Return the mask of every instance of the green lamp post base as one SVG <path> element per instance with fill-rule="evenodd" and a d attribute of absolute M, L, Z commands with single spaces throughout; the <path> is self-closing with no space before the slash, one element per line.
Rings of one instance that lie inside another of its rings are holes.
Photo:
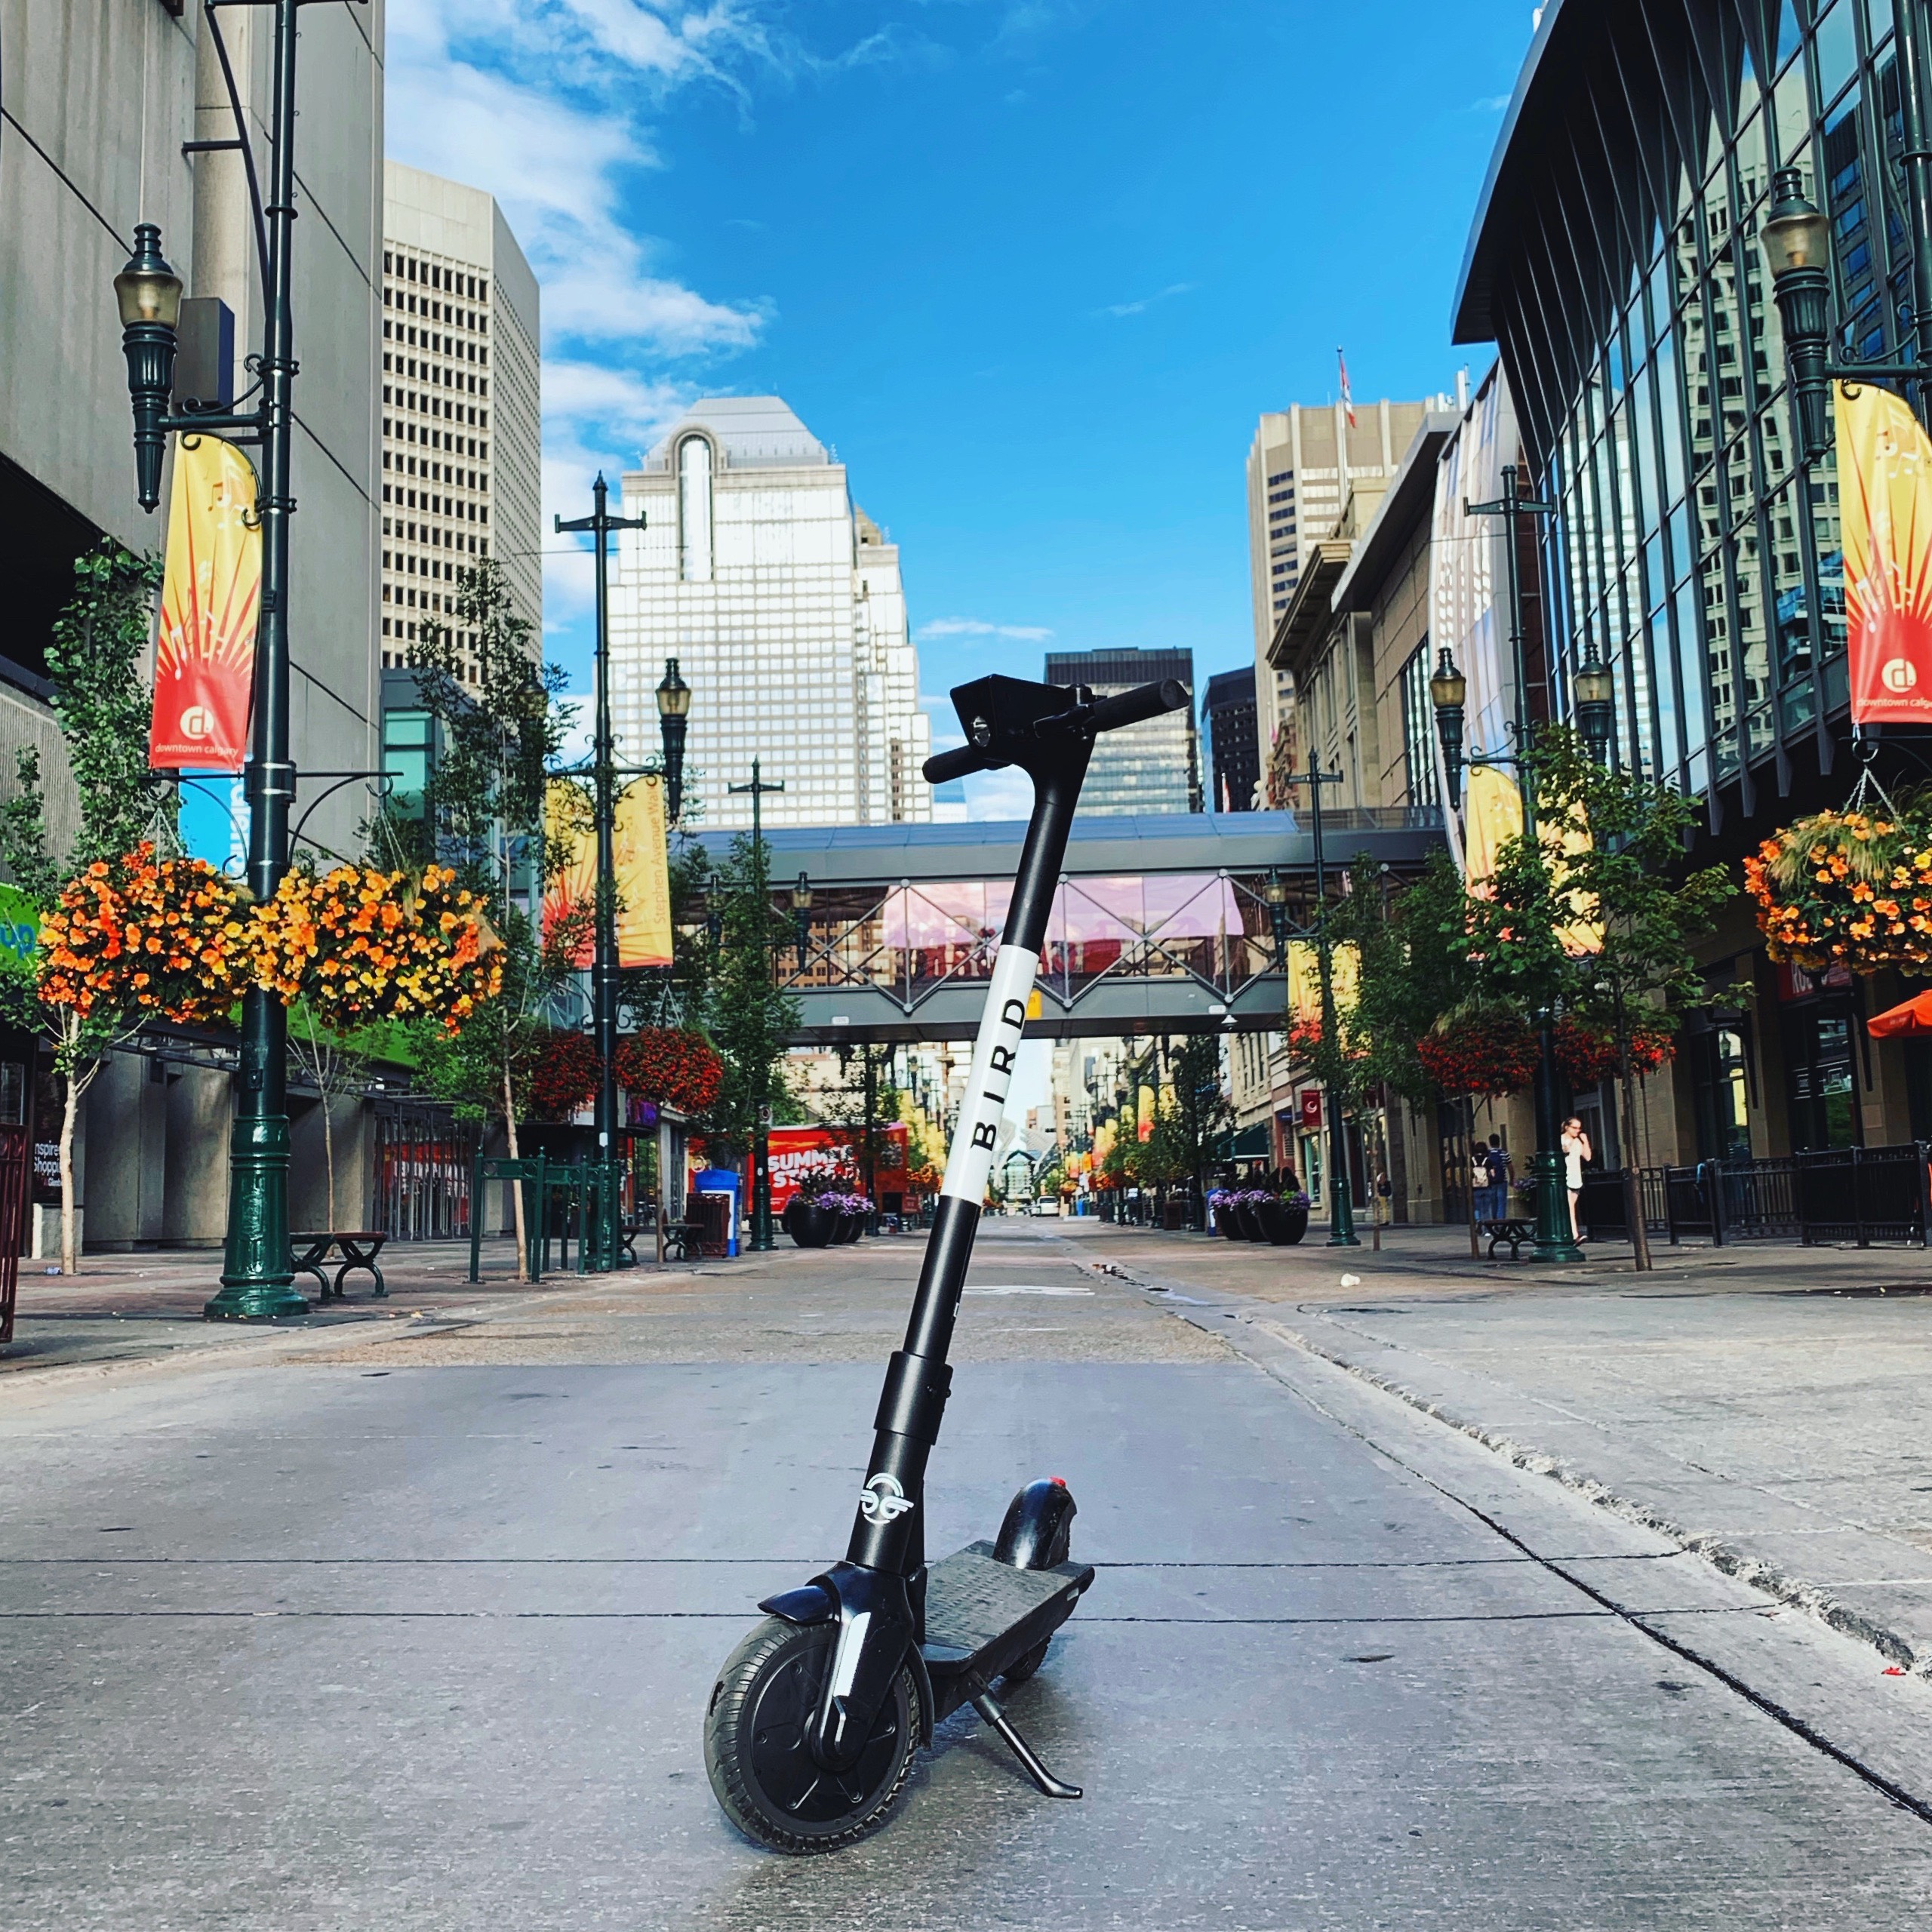
<path fill-rule="evenodd" d="M 310 1305 L 294 1288 L 287 1208 L 289 1137 L 288 1121 L 279 1115 L 243 1115 L 235 1121 L 231 1148 L 232 1198 L 221 1291 L 204 1306 L 205 1319 L 260 1321 L 307 1315 Z"/>
<path fill-rule="evenodd" d="M 1537 1183 L 1537 1224 L 1531 1259 L 1534 1262 L 1558 1263 L 1580 1263 L 1586 1259 L 1574 1238 L 1569 1215 L 1562 1155 L 1555 1150 L 1538 1150 L 1531 1158 L 1530 1167 Z"/>

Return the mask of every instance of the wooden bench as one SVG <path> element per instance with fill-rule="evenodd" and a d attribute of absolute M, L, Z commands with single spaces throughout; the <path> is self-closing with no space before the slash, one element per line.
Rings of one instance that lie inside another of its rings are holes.
<path fill-rule="evenodd" d="M 1489 1230 L 1488 1258 L 1495 1259 L 1498 1246 L 1506 1242 L 1509 1245 L 1512 1262 L 1521 1260 L 1520 1248 L 1525 1243 L 1534 1241 L 1534 1223 L 1529 1220 L 1512 1218 L 1481 1224 Z"/>
<path fill-rule="evenodd" d="M 370 1230 L 294 1232 L 290 1237 L 294 1271 L 311 1272 L 321 1284 L 320 1303 L 345 1300 L 342 1282 L 347 1272 L 360 1269 L 373 1275 L 375 1283 L 372 1298 L 386 1298 L 386 1286 L 377 1260 L 388 1238 L 385 1232 Z M 343 1257 L 331 1284 L 324 1265 L 332 1248 L 339 1248 Z"/>

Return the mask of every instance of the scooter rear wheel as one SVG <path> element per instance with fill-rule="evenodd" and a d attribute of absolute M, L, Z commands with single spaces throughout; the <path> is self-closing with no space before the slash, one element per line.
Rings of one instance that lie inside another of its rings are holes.
<path fill-rule="evenodd" d="M 1048 1657 L 1051 1640 L 1049 1637 L 1023 1654 L 1002 1675 L 1001 1681 L 1009 1689 L 1026 1682 L 1039 1670 Z M 1041 1560 L 1027 1564 L 1025 1567 L 1031 1568 L 1051 1568 L 1068 1560 L 1070 1554 L 1070 1516 L 1061 1520 Z"/>
<path fill-rule="evenodd" d="M 857 1841 L 882 1825 L 906 1783 L 922 1721 L 918 1690 L 911 1669 L 901 1668 L 855 1764 L 843 1773 L 825 1771 L 813 1759 L 806 1743 L 806 1724 L 818 1701 L 837 1642 L 838 1626 L 832 1623 L 799 1626 L 769 1617 L 749 1632 L 721 1669 L 709 1700 L 704 1731 L 704 1759 L 715 1795 L 732 1823 L 752 1841 L 795 1855 L 829 1850 Z"/>

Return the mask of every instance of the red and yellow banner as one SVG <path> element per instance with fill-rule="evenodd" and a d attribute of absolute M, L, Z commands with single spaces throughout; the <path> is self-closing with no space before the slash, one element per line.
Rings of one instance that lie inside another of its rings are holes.
<path fill-rule="evenodd" d="M 1850 707 L 1854 722 L 1924 722 L 1932 717 L 1932 445 L 1905 401 L 1896 394 L 1869 384 L 1835 385 L 1837 448 L 1846 598 Z"/>
<path fill-rule="evenodd" d="M 618 898 L 617 933 L 620 968 L 665 967 L 672 960 L 663 780 L 654 776 L 635 780 L 617 795 L 614 817 L 614 863 Z M 596 885 L 596 842 L 590 803 L 582 788 L 566 780 L 551 782 L 546 808 L 548 837 L 565 846 L 571 856 L 545 891 L 543 924 L 546 935 L 577 906 L 594 905 Z M 574 964 L 585 968 L 592 962 L 593 940 L 587 932 Z"/>
<path fill-rule="evenodd" d="M 177 439 L 150 735 L 150 768 L 238 772 L 243 769 L 248 743 L 262 570 L 261 531 L 257 518 L 255 473 L 238 450 L 217 438 L 205 435 Z"/>

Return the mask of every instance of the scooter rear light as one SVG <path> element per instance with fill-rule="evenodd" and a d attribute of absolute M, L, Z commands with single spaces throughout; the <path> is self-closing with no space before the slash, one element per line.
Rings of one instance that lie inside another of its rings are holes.
<path fill-rule="evenodd" d="M 1061 1476 L 1055 1475 L 1048 1478 L 1053 1485 L 1063 1489 L 1068 1487 L 1066 1479 Z"/>

